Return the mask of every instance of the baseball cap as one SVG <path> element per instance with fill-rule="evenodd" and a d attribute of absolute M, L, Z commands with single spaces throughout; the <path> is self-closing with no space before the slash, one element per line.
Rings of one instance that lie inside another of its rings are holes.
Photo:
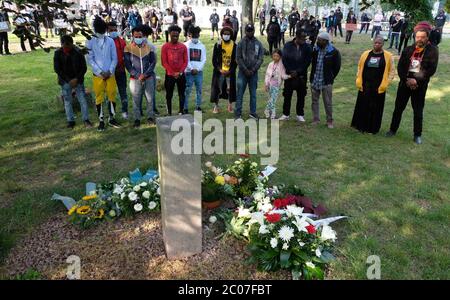
<path fill-rule="evenodd" d="M 254 31 L 255 29 L 253 24 L 247 24 L 245 27 L 245 31 L 250 32 Z"/>

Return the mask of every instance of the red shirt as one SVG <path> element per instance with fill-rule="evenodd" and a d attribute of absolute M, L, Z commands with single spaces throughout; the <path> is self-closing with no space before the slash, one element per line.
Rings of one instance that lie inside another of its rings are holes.
<path fill-rule="evenodd" d="M 162 52 L 161 57 L 162 65 L 166 70 L 166 74 L 170 76 L 174 76 L 175 74 L 184 72 L 187 66 L 188 62 L 188 56 L 187 47 L 182 43 L 178 42 L 175 44 L 169 42 L 162 45 Z"/>
<path fill-rule="evenodd" d="M 117 54 L 118 62 L 116 69 L 116 72 L 125 72 L 124 57 L 124 50 L 126 46 L 126 42 L 120 37 L 113 39 L 115 44 Z"/>

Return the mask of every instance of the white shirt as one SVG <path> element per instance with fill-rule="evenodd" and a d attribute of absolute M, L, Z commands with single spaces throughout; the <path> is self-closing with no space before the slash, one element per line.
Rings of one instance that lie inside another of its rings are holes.
<path fill-rule="evenodd" d="M 197 44 L 195 44 L 190 40 L 184 43 L 187 48 L 188 56 L 188 63 L 187 67 L 185 71 L 186 73 L 191 72 L 191 70 L 195 69 L 198 71 L 202 71 L 206 62 L 206 49 L 203 43 L 202 44 L 199 40 Z"/>
<path fill-rule="evenodd" d="M 381 14 L 377 14 L 374 16 L 373 25 L 374 26 L 381 26 L 381 23 L 383 19 L 383 15 Z"/>

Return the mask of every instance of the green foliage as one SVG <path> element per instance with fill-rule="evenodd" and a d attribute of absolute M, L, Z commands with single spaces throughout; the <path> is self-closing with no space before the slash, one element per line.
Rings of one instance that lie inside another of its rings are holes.
<path fill-rule="evenodd" d="M 42 275 L 37 271 L 31 268 L 30 268 L 24 273 L 16 275 L 13 279 L 16 280 L 37 280 L 42 279 Z"/>

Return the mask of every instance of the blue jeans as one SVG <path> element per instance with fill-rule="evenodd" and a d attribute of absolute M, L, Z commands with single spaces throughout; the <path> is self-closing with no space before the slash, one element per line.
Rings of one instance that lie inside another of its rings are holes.
<path fill-rule="evenodd" d="M 395 48 L 398 49 L 398 45 L 399 41 L 400 32 L 392 32 L 391 35 L 390 45 L 389 48 L 393 48 L 392 47 L 395 40 Z"/>
<path fill-rule="evenodd" d="M 203 73 L 204 72 L 200 71 L 195 75 L 191 73 L 186 73 L 186 87 L 185 96 L 184 109 L 188 110 L 188 103 L 191 92 L 194 84 L 195 84 L 196 90 L 196 107 L 200 107 L 202 103 L 202 89 L 203 77 Z"/>
<path fill-rule="evenodd" d="M 237 96 L 235 110 L 235 117 L 241 117 L 242 113 L 243 98 L 247 85 L 249 86 L 250 98 L 250 113 L 255 115 L 256 111 L 256 91 L 257 87 L 258 75 L 257 71 L 248 78 L 241 69 L 238 73 L 237 86 Z"/>
<path fill-rule="evenodd" d="M 141 120 L 142 98 L 144 93 L 147 100 L 147 118 L 153 118 L 154 116 L 153 103 L 155 99 L 155 77 L 153 76 L 148 78 L 143 82 L 139 81 L 141 80 L 130 79 L 130 90 L 132 95 L 133 101 L 133 111 L 135 120 Z"/>
<path fill-rule="evenodd" d="M 121 100 L 122 108 L 122 112 L 128 112 L 128 107 L 127 92 L 126 88 L 127 80 L 126 73 L 125 71 L 123 72 L 116 72 L 115 75 L 116 81 L 118 88 L 119 93 Z"/>
<path fill-rule="evenodd" d="M 74 121 L 74 115 L 72 105 L 73 98 L 72 95 L 72 88 L 67 82 L 61 86 L 62 90 L 62 94 L 64 101 L 64 105 L 67 119 L 68 123 Z M 85 97 L 84 84 L 78 84 L 75 88 L 76 96 L 81 108 L 82 118 L 84 122 L 89 119 L 87 102 Z"/>

